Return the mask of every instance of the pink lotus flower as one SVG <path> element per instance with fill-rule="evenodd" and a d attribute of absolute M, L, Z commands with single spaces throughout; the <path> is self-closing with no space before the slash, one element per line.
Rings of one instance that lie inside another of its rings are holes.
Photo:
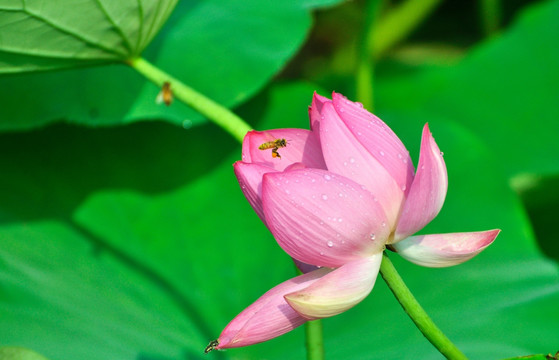
<path fill-rule="evenodd" d="M 455 265 L 470 259 L 492 243 L 500 230 L 412 236 L 432 220 L 441 209 L 447 192 L 447 173 L 443 157 L 426 123 L 423 130 L 418 168 L 416 174 L 407 150 L 399 139 L 385 123 L 362 107 L 333 92 L 332 101 L 315 93 L 310 109 L 311 130 L 295 129 L 276 129 L 263 132 L 251 131 L 244 138 L 241 160 L 233 166 L 244 194 L 258 215 L 270 230 L 281 247 L 298 262 L 314 265 L 311 271 L 291 279 L 271 289 L 229 323 L 212 348 L 220 349 L 244 346 L 268 340 L 285 333 L 310 320 L 333 316 L 349 309 L 365 298 L 373 288 L 386 244 L 410 261 L 423 266 L 438 267 Z M 286 144 L 274 142 L 285 138 Z"/>

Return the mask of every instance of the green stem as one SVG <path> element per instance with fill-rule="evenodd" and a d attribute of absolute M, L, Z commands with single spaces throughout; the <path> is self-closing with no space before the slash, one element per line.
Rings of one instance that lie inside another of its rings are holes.
<path fill-rule="evenodd" d="M 558 359 L 558 357 L 559 351 L 555 356 L 550 354 L 537 354 L 521 356 L 503 359 L 504 360 L 554 360 Z"/>
<path fill-rule="evenodd" d="M 371 39 L 371 43 L 373 47 L 373 55 L 377 58 L 394 45 L 404 39 L 432 12 L 442 0 L 408 0 L 403 3 L 392 10 L 388 11 L 379 21 L 375 27 L 374 34 Z"/>
<path fill-rule="evenodd" d="M 374 65 L 374 60 L 372 59 L 373 45 L 372 41 L 374 32 L 374 27 L 382 2 L 381 0 L 368 0 L 366 7 L 366 13 L 358 47 L 358 56 L 356 72 L 356 97 L 368 111 L 373 111 L 374 102 L 373 87 Z"/>
<path fill-rule="evenodd" d="M 324 360 L 325 356 L 323 342 L 323 332 L 322 323 L 320 320 L 308 321 L 310 322 L 305 323 L 306 342 L 307 354 L 307 360 Z"/>
<path fill-rule="evenodd" d="M 247 123 L 228 109 L 189 87 L 179 80 L 164 72 L 143 58 L 139 57 L 127 61 L 128 66 L 129 65 L 155 84 L 160 87 L 166 82 L 170 82 L 173 96 L 177 99 L 183 102 L 221 127 L 242 143 L 244 136 L 251 128 Z"/>
<path fill-rule="evenodd" d="M 468 359 L 444 334 L 435 324 L 417 301 L 405 284 L 390 260 L 384 252 L 380 269 L 381 275 L 405 311 L 425 337 L 436 347 L 438 351 L 448 359 L 457 360 Z"/>
<path fill-rule="evenodd" d="M 325 355 L 323 343 L 323 331 L 322 324 L 321 320 L 313 320 L 305 323 L 305 342 L 307 350 L 307 360 L 325 360 Z M 301 270 L 295 265 L 295 270 L 297 275 L 303 274 Z"/>
<path fill-rule="evenodd" d="M 500 25 L 501 19 L 501 5 L 499 0 L 479 0 L 479 8 L 480 16 L 484 33 L 487 37 L 491 36 L 497 33 Z"/>

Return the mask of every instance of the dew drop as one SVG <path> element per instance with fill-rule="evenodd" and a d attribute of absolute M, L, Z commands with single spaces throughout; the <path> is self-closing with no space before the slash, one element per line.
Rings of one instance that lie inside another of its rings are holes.
<path fill-rule="evenodd" d="M 183 128 L 186 129 L 190 129 L 192 127 L 193 123 L 190 119 L 185 119 L 182 123 Z"/>
<path fill-rule="evenodd" d="M 322 198 L 323 200 L 327 200 L 328 198 L 329 197 L 325 194 L 322 194 Z"/>
<path fill-rule="evenodd" d="M 311 180 L 312 184 L 313 183 L 316 181 L 313 177 Z"/>
<path fill-rule="evenodd" d="M 378 198 L 376 197 L 373 198 L 374 202 L 378 202 Z"/>
<path fill-rule="evenodd" d="M 350 163 L 355 163 L 355 159 L 353 158 L 351 158 L 349 159 Z"/>
<path fill-rule="evenodd" d="M 324 254 L 324 252 L 321 251 L 320 254 L 322 257 Z"/>
<path fill-rule="evenodd" d="M 397 155 L 399 159 L 402 159 L 403 157 L 401 153 L 398 153 Z"/>
<path fill-rule="evenodd" d="M 333 245 L 334 245 L 332 241 L 328 241 L 327 244 L 328 247 L 333 247 Z"/>
<path fill-rule="evenodd" d="M 401 189 L 403 190 L 401 191 L 405 191 L 406 189 L 406 185 L 402 185 Z"/>
<path fill-rule="evenodd" d="M 385 155 L 384 151 L 381 151 L 379 152 L 381 156 L 385 156 Z"/>
<path fill-rule="evenodd" d="M 327 174 L 325 174 L 324 177 L 324 179 L 328 181 L 331 180 L 331 176 Z"/>
<path fill-rule="evenodd" d="M 342 218 L 338 218 L 338 222 L 342 222 L 344 220 Z"/>
<path fill-rule="evenodd" d="M 286 189 L 285 192 L 286 194 L 290 194 L 290 191 Z"/>
<path fill-rule="evenodd" d="M 382 227 L 386 227 L 386 222 L 384 221 L 381 223 Z"/>
<path fill-rule="evenodd" d="M 371 240 L 375 240 L 376 236 L 374 233 L 371 233 L 369 236 Z"/>
<path fill-rule="evenodd" d="M 339 197 L 343 197 L 343 193 L 339 193 L 339 195 L 338 193 Z"/>
<path fill-rule="evenodd" d="M 359 102 L 354 103 L 360 108 L 363 108 L 363 104 Z"/>
<path fill-rule="evenodd" d="M 444 152 L 441 151 L 440 154 L 440 156 L 444 156 Z"/>

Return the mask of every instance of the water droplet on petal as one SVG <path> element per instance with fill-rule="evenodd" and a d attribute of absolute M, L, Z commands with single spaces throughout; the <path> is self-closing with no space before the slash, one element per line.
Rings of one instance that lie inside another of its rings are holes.
<path fill-rule="evenodd" d="M 399 153 L 397 155 L 399 159 L 402 159 L 402 155 L 403 154 Z"/>
<path fill-rule="evenodd" d="M 363 108 L 363 104 L 359 102 L 354 103 L 360 108 Z"/>
<path fill-rule="evenodd" d="M 441 151 L 440 154 L 440 156 L 444 156 L 444 152 Z"/>
<path fill-rule="evenodd" d="M 386 222 L 384 221 L 381 223 L 382 227 L 386 227 Z"/>
<path fill-rule="evenodd" d="M 327 174 L 325 174 L 324 177 L 324 179 L 328 181 L 331 180 L 331 176 Z"/>
<path fill-rule="evenodd" d="M 403 190 L 401 191 L 405 191 L 406 189 L 406 185 L 402 185 L 401 189 Z"/>
<path fill-rule="evenodd" d="M 355 163 L 355 159 L 353 158 L 351 158 L 349 159 L 350 163 Z"/>
<path fill-rule="evenodd" d="M 325 194 L 322 194 L 322 198 L 323 200 L 327 200 L 328 198 L 329 197 Z"/>
<path fill-rule="evenodd" d="M 338 218 L 338 222 L 342 222 L 343 221 L 342 218 Z"/>
<path fill-rule="evenodd" d="M 371 233 L 369 236 L 371 240 L 375 240 L 376 236 L 374 233 Z"/>
<path fill-rule="evenodd" d="M 322 257 L 324 254 L 324 252 L 321 251 L 320 254 Z"/>
<path fill-rule="evenodd" d="M 384 151 L 381 151 L 379 152 L 381 156 L 385 156 L 385 155 Z"/>
<path fill-rule="evenodd" d="M 332 241 L 328 241 L 327 244 L 328 247 L 333 247 L 333 245 L 334 245 Z"/>
<path fill-rule="evenodd" d="M 339 197 L 343 197 L 343 193 L 339 193 L 339 195 L 338 193 Z"/>

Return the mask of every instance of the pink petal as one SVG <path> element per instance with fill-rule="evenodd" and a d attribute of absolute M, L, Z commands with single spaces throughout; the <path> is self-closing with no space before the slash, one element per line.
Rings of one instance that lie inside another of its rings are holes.
<path fill-rule="evenodd" d="M 404 191 L 398 185 L 395 180 L 379 161 L 373 156 L 368 151 L 356 138 L 341 120 L 332 103 L 324 103 L 322 113 L 323 117 L 320 124 L 320 132 L 321 144 L 325 161 L 329 170 L 347 177 L 366 187 L 378 200 L 384 209 L 388 219 L 388 228 L 394 229 L 404 198 Z"/>
<path fill-rule="evenodd" d="M 496 229 L 487 231 L 423 235 L 409 237 L 391 246 L 400 254 L 400 255 L 411 262 L 422 266 L 431 267 L 446 267 L 456 265 L 469 260 L 490 245 L 501 231 Z"/>
<path fill-rule="evenodd" d="M 372 256 L 357 260 L 346 264 L 324 276 L 309 286 L 295 292 L 285 295 L 288 304 L 296 311 L 305 318 L 310 320 L 334 316 L 347 310 L 359 303 L 369 294 L 373 287 L 377 276 L 382 259 L 382 251 Z"/>
<path fill-rule="evenodd" d="M 424 124 L 418 168 L 409 193 L 404 205 L 397 227 L 394 240 L 396 242 L 409 236 L 420 230 L 432 220 L 439 212 L 444 202 L 448 186 L 447 171 L 443 157 L 432 135 L 429 130 L 428 124 Z"/>
<path fill-rule="evenodd" d="M 293 278 L 278 285 L 267 292 L 233 319 L 226 327 L 218 338 L 219 345 L 215 348 L 221 349 L 245 346 L 269 340 L 288 332 L 301 325 L 307 321 L 290 307 L 284 299 L 284 295 L 292 292 L 297 291 L 310 285 L 332 270 L 330 269 L 322 268 L 306 274 Z"/>
<path fill-rule="evenodd" d="M 313 96 L 312 104 L 309 109 L 310 125 L 311 130 L 316 134 L 319 134 L 319 126 L 321 119 L 322 115 L 321 114 L 324 103 L 328 102 L 332 102 L 331 100 L 318 94 L 315 92 Z"/>
<path fill-rule="evenodd" d="M 243 193 L 251 205 L 262 221 L 266 224 L 262 207 L 262 202 L 261 198 L 262 190 L 262 180 L 265 173 L 277 171 L 272 168 L 266 166 L 238 161 L 233 164 L 235 174 L 241 187 Z"/>
<path fill-rule="evenodd" d="M 393 131 L 380 119 L 368 111 L 364 109 L 362 104 L 353 102 L 342 95 L 337 93 L 333 93 L 333 104 L 339 116 L 355 137 L 364 147 L 388 172 L 395 180 L 399 187 L 404 189 L 405 194 L 410 187 L 413 179 L 414 169 L 410 156 L 405 146 Z"/>
<path fill-rule="evenodd" d="M 316 265 L 311 265 L 292 258 L 293 261 L 297 268 L 304 274 L 305 274 L 318 269 L 320 267 L 314 266 Z"/>
<path fill-rule="evenodd" d="M 309 130 L 293 129 L 274 129 L 260 132 L 258 131 L 250 131 L 245 135 L 242 148 L 242 158 L 244 162 L 255 163 L 259 163 L 280 171 L 284 169 L 293 163 L 300 162 L 309 167 L 325 169 L 325 165 L 323 160 L 319 143 L 315 136 Z M 281 158 L 272 156 L 272 147 L 262 150 L 258 149 L 263 144 L 284 138 L 288 144 L 284 147 L 277 148 L 277 152 L 280 154 Z"/>
<path fill-rule="evenodd" d="M 269 173 L 264 175 L 262 195 L 263 208 L 268 227 L 280 245 L 289 255 L 298 260 L 316 266 L 338 267 L 346 263 L 378 252 L 384 245 L 390 232 L 385 215 L 379 203 L 375 201 L 372 194 L 350 179 L 320 169 L 304 169 L 278 173 Z"/>

